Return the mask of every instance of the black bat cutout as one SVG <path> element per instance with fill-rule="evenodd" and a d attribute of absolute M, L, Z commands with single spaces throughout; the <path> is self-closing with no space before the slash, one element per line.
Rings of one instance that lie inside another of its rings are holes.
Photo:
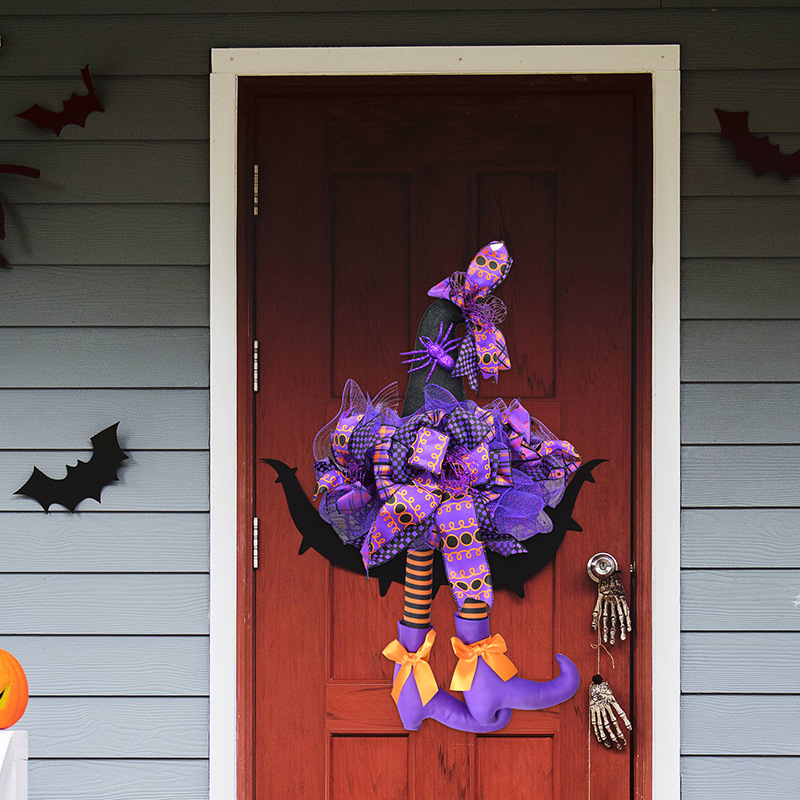
<path fill-rule="evenodd" d="M 15 174 L 36 179 L 40 177 L 40 170 L 30 167 L 18 165 L 6 164 L 0 164 L 0 174 Z M 1 201 L 0 204 L 0 239 L 5 239 L 5 214 Z M 7 267 L 9 262 L 0 254 L 0 267 Z"/>
<path fill-rule="evenodd" d="M 800 149 L 790 154 L 781 153 L 779 145 L 772 144 L 767 136 L 759 137 L 749 131 L 748 118 L 749 112 L 730 112 L 719 109 L 714 109 L 721 127 L 721 138 L 734 143 L 737 160 L 743 160 L 750 164 L 758 176 L 768 172 L 775 172 L 785 180 L 792 176 L 800 175 Z"/>
<path fill-rule="evenodd" d="M 52 504 L 60 504 L 72 512 L 83 499 L 91 498 L 100 503 L 102 488 L 118 480 L 117 471 L 122 461 L 129 457 L 120 447 L 117 437 L 118 422 L 92 437 L 93 455 L 88 462 L 78 461 L 75 466 L 67 466 L 67 476 L 62 479 L 52 479 L 35 467 L 31 476 L 25 484 L 14 493 L 29 497 L 39 502 L 43 509 L 47 512 Z"/>
<path fill-rule="evenodd" d="M 52 130 L 58 136 L 65 125 L 74 124 L 85 128 L 87 116 L 93 112 L 103 112 L 104 108 L 96 94 L 92 81 L 88 65 L 80 71 L 87 91 L 87 95 L 80 95 L 73 93 L 69 99 L 63 102 L 63 109 L 57 113 L 36 104 L 25 111 L 16 115 L 33 123 L 39 129 Z"/>
<path fill-rule="evenodd" d="M 487 548 L 486 552 L 494 588 L 511 590 L 521 598 L 525 596 L 524 583 L 554 559 L 567 531 L 583 531 L 572 515 L 579 492 L 585 482 L 595 483 L 592 471 L 607 459 L 595 459 L 585 464 L 576 471 L 567 487 L 561 500 L 555 508 L 546 507 L 545 510 L 554 523 L 551 533 L 537 535 L 526 541 L 527 553 L 504 557 Z M 277 473 L 276 482 L 282 485 L 292 520 L 302 537 L 298 555 L 312 548 L 333 564 L 355 573 L 366 574 L 359 549 L 344 543 L 331 525 L 324 521 L 305 493 L 296 476 L 297 469 L 275 459 L 263 458 Z M 391 560 L 370 570 L 370 577 L 377 577 L 381 596 L 385 596 L 392 582 L 404 584 L 406 556 L 401 554 Z M 448 582 L 441 559 L 435 559 L 433 575 L 433 591 L 435 596 L 441 586 L 447 586 Z"/>

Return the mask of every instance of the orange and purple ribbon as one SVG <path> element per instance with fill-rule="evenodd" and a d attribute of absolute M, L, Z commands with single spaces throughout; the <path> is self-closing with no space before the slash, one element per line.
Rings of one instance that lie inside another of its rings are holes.
<path fill-rule="evenodd" d="M 459 402 L 439 385 L 427 387 L 424 409 L 402 420 L 395 412 L 346 407 L 324 431 L 329 440 L 329 456 L 316 462 L 317 494 L 322 496 L 320 512 L 348 543 L 359 547 L 367 571 L 409 549 L 439 548 L 458 608 L 469 598 L 493 604 L 493 590 L 485 546 L 505 555 L 527 552 L 522 542 L 539 532 L 550 530 L 552 524 L 543 507 L 558 503 L 568 475 L 580 465 L 580 458 L 570 443 L 557 439 L 517 402 L 507 407 L 500 400 L 483 409 L 471 401 Z"/>
<path fill-rule="evenodd" d="M 510 360 L 504 336 L 496 325 L 505 318 L 506 310 L 502 301 L 490 295 L 506 277 L 512 265 L 512 261 L 503 242 L 494 241 L 482 248 L 471 261 L 465 273 L 457 272 L 430 289 L 428 296 L 450 300 L 462 310 L 467 330 L 452 375 L 466 377 L 472 389 L 477 392 L 477 378 L 479 373 L 485 379 L 493 378 L 496 382 L 499 371 L 510 369 Z"/>

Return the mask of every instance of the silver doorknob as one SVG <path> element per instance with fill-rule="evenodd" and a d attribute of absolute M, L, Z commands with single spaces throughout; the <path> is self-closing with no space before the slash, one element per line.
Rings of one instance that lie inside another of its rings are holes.
<path fill-rule="evenodd" d="M 618 571 L 618 563 L 612 555 L 602 552 L 594 555 L 590 558 L 587 564 L 587 571 L 591 579 L 598 583 L 603 579 Z"/>

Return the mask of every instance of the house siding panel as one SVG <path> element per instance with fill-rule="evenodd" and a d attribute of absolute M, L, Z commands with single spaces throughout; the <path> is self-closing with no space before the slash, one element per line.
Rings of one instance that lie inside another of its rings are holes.
<path fill-rule="evenodd" d="M 34 450 L 39 448 L 78 449 L 87 448 L 90 437 L 96 433 L 97 420 L 126 420 L 126 447 L 131 450 L 155 449 L 162 450 L 203 450 L 208 448 L 208 389 L 162 389 L 140 388 L 112 389 L 57 388 L 53 389 L 0 389 L 0 406 L 5 411 L 0 418 L 0 439 L 7 448 Z M 81 416 L 76 420 L 75 406 L 81 407 Z"/>
<path fill-rule="evenodd" d="M 682 619 L 684 631 L 702 630 L 721 631 L 789 631 L 800 630 L 800 615 L 793 601 L 800 586 L 800 570 L 717 569 L 713 570 L 684 570 L 682 577 Z"/>
<path fill-rule="evenodd" d="M 98 512 L 75 515 L 52 512 L 45 517 L 37 512 L 5 512 L 2 518 L 4 532 L 3 543 L 5 571 L 17 573 L 48 573 L 61 572 L 102 573 L 151 572 L 155 569 L 162 573 L 204 572 L 208 569 L 209 549 L 209 533 L 208 514 L 201 512 L 176 514 L 172 509 L 164 513 L 136 512 Z"/>
<path fill-rule="evenodd" d="M 0 341 L 0 363 L 4 364 L 2 388 L 55 388 L 168 387 L 176 388 L 208 386 L 208 334 L 206 328 L 187 328 L 42 327 L 38 328 L 6 328 Z"/>
<path fill-rule="evenodd" d="M 681 552 L 683 568 L 783 568 L 800 567 L 800 512 L 799 508 L 763 508 L 747 509 L 725 508 L 704 508 L 700 509 L 685 509 L 682 513 Z"/>
<path fill-rule="evenodd" d="M 683 502 L 685 507 L 788 507 L 800 505 L 800 447 L 792 445 L 780 446 L 750 446 L 744 460 L 741 446 L 687 446 L 682 450 Z M 754 475 L 770 476 L 763 485 Z"/>
<path fill-rule="evenodd" d="M 19 652 L 31 675 L 31 800 L 206 799 L 208 553 L 207 478 L 208 50 L 213 46 L 680 43 L 682 64 L 684 506 L 683 795 L 687 800 L 789 800 L 800 780 L 800 747 L 796 733 L 797 593 L 800 589 L 797 344 L 800 333 L 800 181 L 753 175 L 719 139 L 714 107 L 750 111 L 751 129 L 778 139 L 787 152 L 800 147 L 800 11 L 791 0 L 774 0 L 767 9 L 747 0 L 615 0 L 505 0 L 489 12 L 481 0 L 381 0 L 368 6 L 356 0 L 217 0 L 117 3 L 112 16 L 100 0 L 31 0 L 4 8 L 0 129 L 4 163 L 29 163 L 42 169 L 41 180 L 3 178 L 8 230 L 0 249 L 15 267 L 0 274 L 0 399 L 7 410 L 0 425 L 0 523 L 6 548 L 0 598 L 0 646 Z M 87 453 L 88 437 L 119 419 L 121 442 L 132 456 L 99 505 L 86 501 L 79 516 L 39 513 L 32 501 L 12 495 L 35 464 L 54 474 Z M 90 117 L 86 128 L 67 126 L 59 139 L 13 116 L 34 102 L 54 108 L 80 86 L 79 69 L 89 62 L 107 113 Z"/>
<path fill-rule="evenodd" d="M 682 432 L 684 444 L 800 444 L 800 384 L 792 383 L 768 384 L 734 383 L 718 384 L 685 384 L 682 388 Z"/>
<path fill-rule="evenodd" d="M 25 715 L 25 726 L 29 733 L 29 752 L 31 758 L 138 758 L 142 759 L 181 758 L 204 759 L 208 757 L 208 699 L 200 697 L 32 697 Z"/>
<path fill-rule="evenodd" d="M 768 695 L 690 695 L 682 698 L 682 752 L 687 755 L 727 755 L 731 753 L 758 756 L 775 755 L 796 756 L 800 747 L 800 727 L 796 724 L 800 711 L 800 697 Z M 796 785 L 787 787 L 787 797 L 796 797 L 797 789 Z M 754 797 L 760 797 L 757 791 Z"/>
<path fill-rule="evenodd" d="M 714 320 L 685 320 L 682 325 L 682 375 L 684 380 L 700 383 L 711 382 L 737 382 L 744 381 L 760 383 L 793 382 L 800 381 L 800 361 L 797 357 L 800 340 L 800 320 Z"/>
<path fill-rule="evenodd" d="M 683 259 L 681 314 L 683 319 L 797 319 L 800 293 L 800 259 L 760 258 L 741 258 L 720 259 Z M 794 180 L 786 184 L 800 187 L 800 181 Z"/>
<path fill-rule="evenodd" d="M 741 757 L 699 757 L 689 756 L 682 759 L 682 789 L 684 798 L 710 800 L 785 800 L 792 797 L 796 787 L 800 784 L 800 758 L 768 757 L 751 758 Z"/>
<path fill-rule="evenodd" d="M 30 636 L 20 635 L 9 637 L 8 644 L 20 662 L 26 665 L 26 673 L 30 684 L 41 696 L 123 696 L 127 697 L 148 696 L 206 696 L 208 692 L 208 676 L 202 666 L 208 659 L 208 639 L 205 635 L 155 636 L 131 636 L 114 634 L 101 636 L 78 636 L 62 635 Z M 68 665 L 67 669 L 53 670 L 52 664 Z"/>
<path fill-rule="evenodd" d="M 25 327 L 50 326 L 91 326 L 124 327 L 141 326 L 178 327 L 191 326 L 204 327 L 208 325 L 208 266 L 120 265 L 97 264 L 93 265 L 37 265 L 28 270 L 17 270 L 4 281 L 5 302 L 0 310 L 0 325 Z"/>
<path fill-rule="evenodd" d="M 205 759 L 157 760 L 119 759 L 42 759 L 31 760 L 29 768 L 30 782 L 40 800 L 205 800 L 208 796 L 207 763 Z"/>
<path fill-rule="evenodd" d="M 204 265 L 209 263 L 208 206 L 203 204 L 49 204 L 15 205 L 15 212 L 6 219 L 6 240 L 3 244 L 3 253 L 11 264 L 20 265 L 181 265 Z"/>
<path fill-rule="evenodd" d="M 794 693 L 797 689 L 797 670 L 800 663 L 800 632 L 743 632 L 737 631 L 731 633 L 703 632 L 684 632 L 681 643 L 683 667 L 682 687 L 684 692 L 696 694 L 752 694 L 756 675 L 760 692 L 766 694 Z"/>
<path fill-rule="evenodd" d="M 6 574 L 3 580 L 3 591 L 0 595 L 0 613 L 5 634 L 65 635 L 70 634 L 121 635 L 204 635 L 208 633 L 208 579 L 206 574 L 163 574 L 154 572 L 145 574 L 90 574 L 74 573 Z M 60 669 L 63 665 L 53 664 L 53 669 Z"/>

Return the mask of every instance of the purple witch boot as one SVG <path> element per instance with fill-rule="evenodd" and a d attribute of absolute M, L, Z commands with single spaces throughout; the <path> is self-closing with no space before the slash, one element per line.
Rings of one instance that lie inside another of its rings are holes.
<path fill-rule="evenodd" d="M 570 699 L 579 688 L 579 673 L 573 662 L 564 655 L 556 654 L 561 673 L 550 681 L 538 682 L 515 677 L 517 669 L 505 654 L 506 644 L 501 635 L 490 636 L 489 619 L 467 620 L 456 615 L 455 619 L 457 636 L 452 638 L 453 649 L 459 658 L 450 689 L 463 692 L 465 703 L 471 714 L 479 724 L 490 725 L 512 709 L 533 710 L 548 708 Z"/>
<path fill-rule="evenodd" d="M 383 650 L 383 655 L 396 662 L 392 694 L 405 730 L 417 731 L 424 719 L 431 718 L 450 728 L 475 733 L 488 733 L 498 730 L 508 724 L 511 716 L 511 708 L 498 710 L 489 724 L 480 724 L 473 718 L 464 702 L 438 687 L 428 662 L 429 655 L 435 638 L 435 631 L 431 628 L 424 629 L 412 628 L 398 622 L 398 637 Z"/>

